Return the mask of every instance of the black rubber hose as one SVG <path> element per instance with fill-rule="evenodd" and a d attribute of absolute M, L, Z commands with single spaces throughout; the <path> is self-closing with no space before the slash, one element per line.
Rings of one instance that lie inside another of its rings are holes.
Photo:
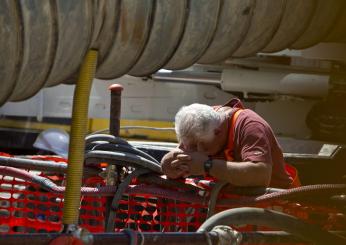
<path fill-rule="evenodd" d="M 24 170 L 11 167 L 4 166 L 0 166 L 0 174 L 3 175 L 21 179 L 38 185 L 42 188 L 50 192 L 61 194 L 64 194 L 65 190 L 65 187 L 56 185 L 55 183 L 48 179 L 44 177 L 36 175 L 33 174 Z M 114 186 L 105 186 L 101 187 L 82 187 L 80 192 L 84 195 L 92 196 L 97 195 L 97 196 L 102 195 L 112 195 L 116 192 L 116 187 Z"/>
<path fill-rule="evenodd" d="M 296 217 L 275 211 L 258 208 L 249 208 L 245 207 L 243 208 L 238 208 L 226 210 L 214 215 L 205 221 L 200 227 L 197 232 L 202 232 L 211 231 L 216 225 L 242 225 L 247 224 L 264 226 L 277 229 L 288 232 L 306 241 L 319 245 L 331 244 L 336 245 L 342 245 L 346 244 L 346 240 L 343 238 L 323 230 L 316 225 L 308 224 L 296 218 Z"/>
<path fill-rule="evenodd" d="M 110 143 L 106 141 L 92 141 L 94 142 L 87 143 L 85 146 L 85 152 L 88 152 L 94 149 L 94 147 L 99 145 L 101 144 Z"/>
<path fill-rule="evenodd" d="M 155 158 L 148 154 L 130 145 L 117 144 L 107 143 L 102 143 L 104 144 L 99 144 L 95 146 L 94 146 L 92 150 L 96 150 L 109 151 L 113 152 L 114 151 L 130 153 L 138 155 L 147 159 L 154 162 L 159 163 Z"/>
<path fill-rule="evenodd" d="M 111 152 L 100 151 L 94 150 L 96 151 L 91 151 L 85 154 L 85 162 L 86 166 L 97 164 L 100 162 L 106 162 L 110 164 L 121 165 L 126 167 L 131 166 L 137 168 L 137 167 L 141 168 L 145 168 L 157 173 L 162 173 L 160 164 L 156 162 L 151 161 L 147 159 L 137 155 L 129 153 Z"/>
<path fill-rule="evenodd" d="M 62 174 L 67 172 L 67 164 L 64 162 L 60 162 L 48 161 L 29 159 L 14 157 L 6 157 L 0 156 L 0 165 L 3 166 L 7 166 L 25 169 L 42 171 L 46 171 L 57 173 L 62 173 Z M 92 175 L 96 175 L 100 172 L 98 170 L 90 168 L 85 168 L 84 170 L 84 174 L 89 176 Z"/>
<path fill-rule="evenodd" d="M 88 135 L 85 139 L 85 144 L 87 144 L 91 143 L 95 141 L 105 141 L 111 143 L 118 144 L 129 145 L 129 144 L 126 140 L 122 139 L 122 138 L 107 134 L 95 134 L 91 135 Z"/>
<path fill-rule="evenodd" d="M 39 160 L 35 160 L 22 158 L 12 157 L 6 157 L 0 156 L 0 165 L 20 168 L 33 170 L 48 171 L 52 171 L 58 173 L 65 173 L 67 169 L 67 164 L 64 162 L 58 162 Z"/>

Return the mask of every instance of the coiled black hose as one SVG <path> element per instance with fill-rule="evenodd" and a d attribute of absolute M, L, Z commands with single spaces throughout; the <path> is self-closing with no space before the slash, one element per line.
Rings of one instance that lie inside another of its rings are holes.
<path fill-rule="evenodd" d="M 101 143 L 96 145 L 90 150 L 98 150 L 114 152 L 123 152 L 135 154 L 142 157 L 159 164 L 159 163 L 155 158 L 148 154 L 130 145 L 119 144 L 109 143 Z"/>
<path fill-rule="evenodd" d="M 296 218 L 296 217 L 275 211 L 264 209 L 243 207 L 245 208 L 238 208 L 226 210 L 214 215 L 205 221 L 200 227 L 197 232 L 202 232 L 211 231 L 214 226 L 221 225 L 240 225 L 247 224 L 265 226 L 288 232 L 306 241 L 319 245 L 331 244 L 336 245 L 342 245 L 346 243 L 346 239 L 343 238 L 323 230 L 315 225 L 308 224 Z"/>
<path fill-rule="evenodd" d="M 96 151 L 91 151 L 85 154 L 85 162 L 86 166 L 91 166 L 96 164 L 100 162 L 106 162 L 110 164 L 122 165 L 127 167 L 130 166 L 137 168 L 145 168 L 157 173 L 162 173 L 160 164 L 137 155 L 130 153 L 101 151 L 95 150 Z"/>

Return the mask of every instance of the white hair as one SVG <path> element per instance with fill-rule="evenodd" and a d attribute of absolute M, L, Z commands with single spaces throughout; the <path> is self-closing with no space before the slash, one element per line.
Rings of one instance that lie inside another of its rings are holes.
<path fill-rule="evenodd" d="M 198 139 L 209 138 L 214 134 L 214 130 L 218 128 L 221 122 L 221 116 L 210 106 L 203 104 L 194 103 L 188 106 L 183 106 L 177 113 L 175 117 L 175 129 L 178 141 L 184 140 L 188 138 Z"/>

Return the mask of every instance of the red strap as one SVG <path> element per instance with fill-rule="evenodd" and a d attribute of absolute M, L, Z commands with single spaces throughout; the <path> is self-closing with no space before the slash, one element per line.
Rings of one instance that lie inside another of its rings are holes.
<path fill-rule="evenodd" d="M 290 175 L 293 181 L 292 182 L 290 186 L 290 188 L 300 187 L 301 185 L 301 184 L 298 174 L 298 170 L 294 167 L 291 165 L 287 163 L 285 163 L 285 168 L 286 172 Z"/>

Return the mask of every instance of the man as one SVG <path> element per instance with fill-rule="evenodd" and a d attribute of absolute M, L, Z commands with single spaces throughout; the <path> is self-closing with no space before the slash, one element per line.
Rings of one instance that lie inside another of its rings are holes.
<path fill-rule="evenodd" d="M 233 99 L 224 105 L 219 107 L 212 107 L 200 104 L 194 104 L 182 107 L 175 116 L 175 129 L 179 143 L 179 147 L 166 154 L 161 161 L 162 170 L 168 177 L 173 179 L 195 175 L 209 175 L 221 181 L 225 181 L 236 186 L 268 186 L 280 188 L 288 188 L 294 186 L 292 178 L 286 171 L 282 151 L 277 141 L 271 128 L 266 121 L 254 112 L 248 109 L 243 109 L 242 103 L 237 99 Z"/>

